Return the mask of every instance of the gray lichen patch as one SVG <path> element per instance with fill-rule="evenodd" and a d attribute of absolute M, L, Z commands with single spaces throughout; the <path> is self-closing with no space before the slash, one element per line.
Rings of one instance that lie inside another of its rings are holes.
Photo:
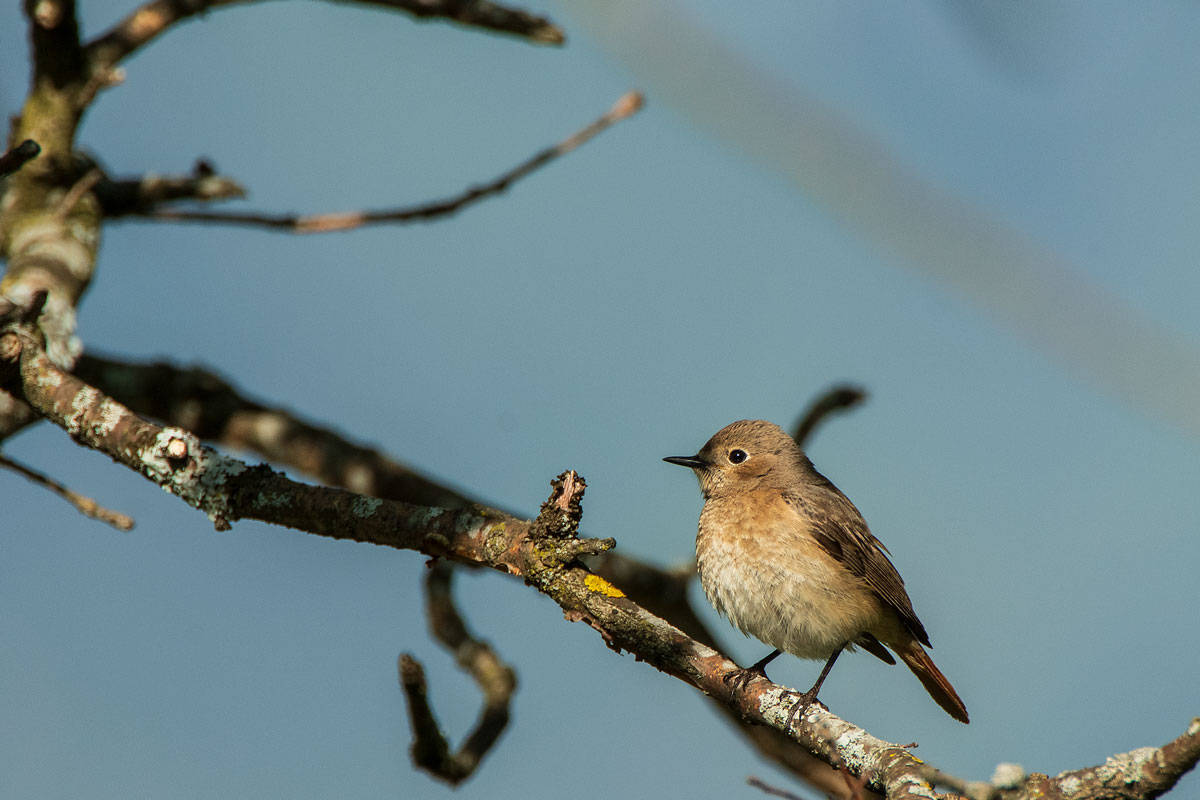
<path fill-rule="evenodd" d="M 84 431 L 84 426 L 91 408 L 98 403 L 101 396 L 97 390 L 85 386 L 77 392 L 71 400 L 70 413 L 65 417 L 63 425 L 68 434 L 75 438 L 79 438 Z"/>
<path fill-rule="evenodd" d="M 373 516 L 382 503 L 380 499 L 368 497 L 357 497 L 351 505 L 351 513 L 355 516 L 362 519 L 366 519 Z"/>
<path fill-rule="evenodd" d="M 202 445 L 194 435 L 180 428 L 168 427 L 158 432 L 150 446 L 142 451 L 140 460 L 145 474 L 160 484 L 163 489 L 179 497 L 190 505 L 206 513 L 210 520 L 219 523 L 230 515 L 230 505 L 226 485 L 233 478 L 245 472 L 247 467 L 239 461 L 228 458 Z"/>

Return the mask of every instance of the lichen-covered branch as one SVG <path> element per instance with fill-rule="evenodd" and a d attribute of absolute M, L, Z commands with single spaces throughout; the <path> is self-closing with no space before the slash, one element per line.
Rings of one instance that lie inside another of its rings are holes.
<path fill-rule="evenodd" d="M 643 96 L 636 92 L 629 92 L 624 95 L 606 112 L 587 126 L 559 143 L 543 149 L 529 159 L 487 183 L 469 188 L 449 198 L 413 206 L 375 210 L 361 210 L 303 215 L 288 213 L 280 214 L 182 210 L 155 206 L 139 213 L 152 220 L 246 225 L 294 233 L 324 233 L 350 230 L 369 225 L 410 223 L 448 216 L 486 198 L 503 193 L 513 184 L 553 160 L 572 151 L 604 130 L 636 113 L 643 106 Z"/>
<path fill-rule="evenodd" d="M 1160 747 L 1144 747 L 1111 756 L 1103 764 L 1061 773 L 1054 777 L 1038 774 L 1030 775 L 1015 791 L 1002 793 L 1001 798 L 1046 798 L 1050 800 L 1073 800 L 1077 798 L 1102 798 L 1106 800 L 1142 800 L 1159 797 L 1173 787 L 1183 775 L 1192 770 L 1200 759 L 1200 717 L 1193 719 L 1183 734 Z"/>

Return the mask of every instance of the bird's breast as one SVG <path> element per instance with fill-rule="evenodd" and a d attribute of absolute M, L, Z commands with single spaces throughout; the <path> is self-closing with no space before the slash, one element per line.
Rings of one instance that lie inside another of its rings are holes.
<path fill-rule="evenodd" d="M 816 543 L 806 520 L 795 513 L 781 498 L 740 498 L 733 504 L 710 499 L 701 515 L 697 543 L 698 569 L 707 598 L 735 627 L 771 646 L 803 658 L 824 659 L 838 646 L 866 631 L 881 612 L 876 597 Z"/>

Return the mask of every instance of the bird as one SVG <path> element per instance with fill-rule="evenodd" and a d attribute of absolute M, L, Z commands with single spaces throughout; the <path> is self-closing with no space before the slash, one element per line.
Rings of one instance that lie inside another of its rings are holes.
<path fill-rule="evenodd" d="M 784 652 L 806 659 L 827 660 L 815 684 L 794 703 L 787 724 L 811 705 L 841 652 L 860 648 L 894 666 L 893 651 L 916 676 L 933 699 L 956 721 L 970 722 L 964 703 L 924 649 L 931 643 L 885 546 L 872 534 L 858 509 L 834 484 L 818 472 L 796 441 L 776 424 L 762 420 L 739 420 L 721 429 L 693 456 L 669 456 L 662 460 L 694 470 L 704 497 L 696 541 L 697 568 L 707 599 L 734 627 L 775 649 L 751 667 L 726 676 L 742 688 L 758 677 L 766 678 L 765 666 Z"/>

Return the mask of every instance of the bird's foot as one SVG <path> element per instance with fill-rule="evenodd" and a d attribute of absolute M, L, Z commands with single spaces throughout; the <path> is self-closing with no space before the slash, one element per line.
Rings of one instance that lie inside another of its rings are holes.
<path fill-rule="evenodd" d="M 816 689 L 815 688 L 798 696 L 798 698 L 791 708 L 787 719 L 786 728 L 790 730 L 796 717 L 801 716 L 806 712 L 809 707 L 815 704 L 824 710 L 829 711 L 828 707 L 818 699 Z"/>
<path fill-rule="evenodd" d="M 745 689 L 752 682 L 760 678 L 769 680 L 765 672 L 765 667 L 757 664 L 747 668 L 733 670 L 727 673 L 722 677 L 723 682 L 738 691 Z"/>

